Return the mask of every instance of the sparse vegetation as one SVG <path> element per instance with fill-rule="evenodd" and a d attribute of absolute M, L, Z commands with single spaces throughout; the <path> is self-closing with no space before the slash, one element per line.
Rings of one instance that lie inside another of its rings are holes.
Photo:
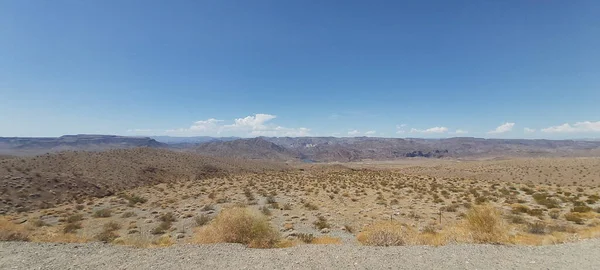
<path fill-rule="evenodd" d="M 102 209 L 94 212 L 93 217 L 100 218 L 106 218 L 111 216 L 112 215 L 112 211 L 109 209 Z"/>

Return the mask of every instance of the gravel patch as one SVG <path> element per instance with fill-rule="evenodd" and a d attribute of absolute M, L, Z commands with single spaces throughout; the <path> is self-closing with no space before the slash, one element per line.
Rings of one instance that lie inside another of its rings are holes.
<path fill-rule="evenodd" d="M 96 243 L 80 244 L 61 244 L 14 242 L 0 242 L 0 269 L 446 269 L 600 269 L 600 238 L 573 243 L 538 247 L 482 245 L 451 245 L 440 247 L 417 246 L 397 247 L 370 247 L 347 245 L 304 245 L 283 249 L 249 249 L 237 244 L 196 245 L 178 245 L 166 248 L 156 248 L 142 249 Z"/>

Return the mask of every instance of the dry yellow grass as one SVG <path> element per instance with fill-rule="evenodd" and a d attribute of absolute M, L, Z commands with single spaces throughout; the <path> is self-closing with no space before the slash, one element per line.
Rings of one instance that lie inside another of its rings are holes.
<path fill-rule="evenodd" d="M 465 217 L 464 225 L 469 232 L 471 237 L 475 243 L 508 243 L 509 237 L 509 226 L 502 217 L 501 212 L 497 209 L 488 205 L 482 206 L 475 206 L 468 211 Z"/>
<path fill-rule="evenodd" d="M 0 217 L 0 241 L 30 241 L 30 234 L 28 230 L 24 226 L 15 224 L 6 218 Z"/>
<path fill-rule="evenodd" d="M 340 238 L 327 236 L 321 236 L 323 237 L 318 237 L 314 238 L 311 242 L 311 244 L 341 244 L 342 242 Z"/>
<path fill-rule="evenodd" d="M 197 243 L 239 243 L 247 245 L 254 248 L 271 248 L 276 246 L 280 239 L 279 233 L 271 225 L 266 217 L 260 213 L 247 208 L 238 207 L 235 207 L 222 210 L 216 218 L 208 225 L 197 229 L 194 240 Z"/>
<path fill-rule="evenodd" d="M 52 229 L 41 231 L 36 231 L 35 234 L 32 234 L 31 239 L 32 242 L 40 242 L 61 243 L 85 243 L 90 241 L 90 239 L 78 235 L 67 233 L 63 233 L 59 231 Z"/>
<path fill-rule="evenodd" d="M 357 238 L 360 243 L 371 246 L 400 246 L 410 244 L 413 242 L 416 233 L 410 228 L 404 224 L 396 221 L 382 221 L 370 225 L 364 228 L 362 232 L 358 234 Z"/>

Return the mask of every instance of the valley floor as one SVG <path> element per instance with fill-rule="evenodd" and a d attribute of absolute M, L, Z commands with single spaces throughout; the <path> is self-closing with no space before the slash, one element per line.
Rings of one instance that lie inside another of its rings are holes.
<path fill-rule="evenodd" d="M 305 245 L 281 249 L 251 249 L 235 244 L 197 245 L 182 244 L 164 248 L 142 249 L 96 243 L 76 244 L 31 243 L 23 242 L 0 242 L 0 269 L 447 269 L 600 269 L 600 259 L 598 252 L 600 245 L 600 239 L 592 239 L 579 242 L 547 246 L 458 245 L 451 245 L 439 247 L 422 246 L 372 247 L 345 245 Z"/>

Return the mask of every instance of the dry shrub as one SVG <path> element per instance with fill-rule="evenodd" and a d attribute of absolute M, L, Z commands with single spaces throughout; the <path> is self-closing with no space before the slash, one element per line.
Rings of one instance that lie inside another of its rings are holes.
<path fill-rule="evenodd" d="M 167 247 L 172 245 L 175 243 L 173 239 L 167 234 L 160 236 L 157 240 L 153 241 L 152 244 L 159 247 Z"/>
<path fill-rule="evenodd" d="M 574 223 L 582 225 L 586 223 L 585 222 L 584 215 L 580 214 L 582 213 L 574 212 L 569 212 L 571 213 L 566 213 L 564 216 L 567 221 L 576 222 Z"/>
<path fill-rule="evenodd" d="M 323 236 L 321 237 L 317 237 L 311 240 L 313 241 L 309 242 L 312 244 L 341 244 L 342 242 L 340 238 L 333 237 L 327 236 Z"/>
<path fill-rule="evenodd" d="M 465 216 L 466 226 L 472 238 L 475 243 L 506 243 L 508 240 L 508 227 L 501 215 L 501 212 L 497 209 L 488 205 L 484 205 L 480 206 L 475 206 L 470 209 Z"/>
<path fill-rule="evenodd" d="M 65 225 L 63 229 L 63 233 L 74 233 L 78 230 L 82 228 L 82 227 L 81 223 L 77 222 L 73 223 L 69 223 Z"/>
<path fill-rule="evenodd" d="M 202 243 L 241 243 L 253 248 L 271 248 L 276 246 L 280 238 L 278 231 L 272 227 L 267 218 L 259 212 L 247 208 L 235 207 L 234 208 L 224 209 L 209 225 L 199 228 L 195 236 L 195 242 Z"/>
<path fill-rule="evenodd" d="M 364 245 L 375 246 L 400 246 L 408 244 L 413 240 L 415 234 L 414 231 L 402 223 L 394 221 L 382 221 L 370 225 L 364 228 L 362 232 L 357 235 L 357 240 Z"/>
<path fill-rule="evenodd" d="M 313 234 L 301 233 L 300 232 L 297 236 L 298 239 L 305 243 L 311 243 L 314 239 L 315 238 Z"/>
<path fill-rule="evenodd" d="M 284 240 L 279 241 L 275 246 L 275 248 L 287 248 L 295 246 L 297 244 L 296 241 L 284 239 Z"/>
<path fill-rule="evenodd" d="M 102 209 L 94 212 L 93 217 L 100 218 L 106 218 L 111 216 L 112 215 L 112 211 L 109 209 Z"/>
<path fill-rule="evenodd" d="M 207 224 L 211 221 L 211 218 L 208 216 L 203 214 L 199 216 L 197 216 L 194 218 L 196 226 L 203 226 Z"/>
<path fill-rule="evenodd" d="M 24 226 L 17 225 L 10 221 L 4 218 L 0 218 L 0 241 L 29 241 L 29 233 Z"/>
<path fill-rule="evenodd" d="M 420 245 L 439 246 L 446 245 L 448 241 L 448 240 L 447 236 L 443 233 L 422 233 L 417 236 L 416 243 Z"/>

